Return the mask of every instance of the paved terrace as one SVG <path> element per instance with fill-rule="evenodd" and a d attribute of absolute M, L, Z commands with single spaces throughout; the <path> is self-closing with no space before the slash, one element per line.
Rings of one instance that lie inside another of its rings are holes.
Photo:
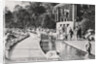
<path fill-rule="evenodd" d="M 86 43 L 87 45 L 88 41 L 65 41 L 65 43 L 74 47 L 78 49 L 86 52 Z M 92 48 L 91 52 L 94 56 L 95 54 L 95 42 L 93 41 L 90 43 L 92 44 Z"/>

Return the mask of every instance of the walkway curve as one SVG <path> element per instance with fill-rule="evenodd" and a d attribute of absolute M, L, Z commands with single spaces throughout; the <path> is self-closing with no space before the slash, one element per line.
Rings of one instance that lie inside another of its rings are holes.
<path fill-rule="evenodd" d="M 47 60 L 46 59 L 45 54 L 43 52 L 40 47 L 40 39 L 36 34 L 30 33 L 30 37 L 22 41 L 18 44 L 17 44 L 12 52 L 11 57 L 12 60 L 18 61 L 22 61 L 29 60 L 27 61 L 31 60 L 29 59 L 37 61 L 37 59 Z"/>

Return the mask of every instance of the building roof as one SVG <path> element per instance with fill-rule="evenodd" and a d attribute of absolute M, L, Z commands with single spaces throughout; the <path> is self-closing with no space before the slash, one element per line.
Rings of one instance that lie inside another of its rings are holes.
<path fill-rule="evenodd" d="M 72 5 L 73 4 L 68 4 L 62 3 L 57 5 L 53 8 L 56 8 L 66 6 Z"/>

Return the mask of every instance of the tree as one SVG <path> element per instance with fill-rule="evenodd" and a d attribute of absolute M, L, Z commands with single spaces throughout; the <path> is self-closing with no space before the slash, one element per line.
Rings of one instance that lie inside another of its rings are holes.
<path fill-rule="evenodd" d="M 6 17 L 10 17 L 8 16 L 12 17 L 10 18 L 13 19 L 12 24 L 13 26 L 11 27 L 18 28 L 23 28 L 24 29 L 28 27 L 36 27 L 51 28 L 55 28 L 54 13 L 53 15 L 52 10 L 55 4 L 56 6 L 55 2 L 54 4 L 52 3 L 48 3 L 34 2 L 29 2 L 29 5 L 26 5 L 24 8 L 20 5 L 16 5 L 13 12 L 9 13 L 10 14 Z M 7 22 L 9 23 L 12 21 Z M 11 16 L 9 15 L 13 15 Z"/>
<path fill-rule="evenodd" d="M 52 10 L 54 5 L 50 4 L 50 3 L 40 3 L 40 2 L 36 2 L 36 3 L 30 2 L 30 6 L 27 6 L 28 10 L 29 13 L 31 13 L 31 16 L 34 19 L 34 23 L 35 25 L 33 26 L 38 27 L 40 26 L 46 28 L 47 27 L 46 24 L 48 22 L 49 23 L 49 22 L 52 22 L 53 23 L 54 21 L 53 21 L 54 20 L 54 17 L 52 17 L 53 16 Z M 46 16 L 48 16 L 50 18 L 48 21 Z M 52 24 L 50 24 L 52 26 Z M 52 21 L 49 21 L 52 20 Z M 53 21 L 53 22 L 52 21 Z"/>
<path fill-rule="evenodd" d="M 80 21 L 83 31 L 84 32 L 85 32 L 89 29 L 94 29 L 95 31 L 95 6 L 93 5 L 77 5 L 78 9 L 78 20 L 76 21 Z"/>
<path fill-rule="evenodd" d="M 13 21 L 13 15 L 11 11 L 6 7 L 5 8 L 5 27 L 7 28 L 11 28 L 13 24 L 12 25 Z"/>

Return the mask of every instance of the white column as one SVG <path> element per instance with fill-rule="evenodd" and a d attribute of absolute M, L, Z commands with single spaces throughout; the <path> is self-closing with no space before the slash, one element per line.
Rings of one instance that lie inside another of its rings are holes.
<path fill-rule="evenodd" d="M 76 22 L 75 17 L 77 13 L 76 11 L 77 11 L 76 7 L 73 3 L 72 7 L 73 11 L 72 12 L 72 16 L 73 26 L 74 29 L 75 25 L 75 20 Z"/>

